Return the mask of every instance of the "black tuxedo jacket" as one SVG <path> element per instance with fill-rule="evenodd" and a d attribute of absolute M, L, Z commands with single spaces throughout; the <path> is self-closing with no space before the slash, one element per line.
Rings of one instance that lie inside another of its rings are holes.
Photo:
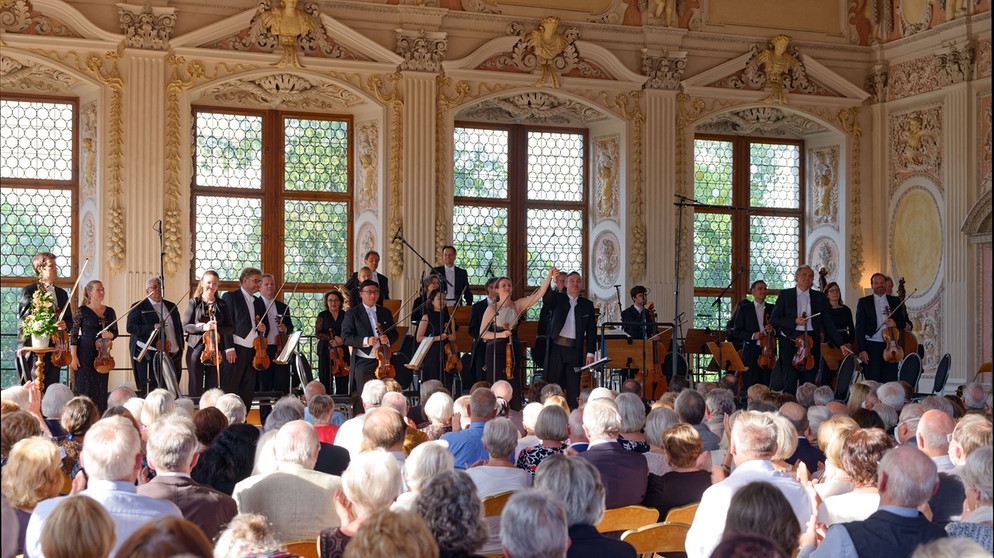
<path fill-rule="evenodd" d="M 752 335 L 762 329 L 762 324 L 758 323 L 754 302 L 747 299 L 740 302 L 733 316 L 733 336 L 744 343 L 754 342 Z M 768 303 L 764 303 L 764 321 L 766 316 L 772 316 L 774 305 Z"/>
<path fill-rule="evenodd" d="M 587 354 L 596 354 L 597 345 L 595 309 L 591 300 L 579 296 L 574 310 L 574 314 L 577 350 L 583 350 L 584 346 Z M 551 320 L 549 325 L 547 345 L 552 343 L 560 334 L 570 309 L 569 296 L 564 292 L 556 292 L 553 297 L 548 297 L 552 309 Z"/>
<path fill-rule="evenodd" d="M 363 304 L 359 304 L 348 311 L 344 318 L 342 328 L 342 343 L 368 353 L 369 347 L 363 346 L 366 339 L 375 335 Z M 385 332 L 391 342 L 395 342 L 399 336 L 397 329 L 392 327 L 394 323 L 393 317 L 390 311 L 382 306 L 376 306 L 377 323 L 381 333 Z M 353 351 L 353 358 L 357 352 Z"/>
<path fill-rule="evenodd" d="M 855 322 L 855 343 L 857 352 L 866 351 L 866 336 L 873 336 L 879 327 L 873 294 L 860 298 L 857 303 Z M 906 315 L 898 309 L 898 311 L 893 311 L 891 316 L 894 320 L 898 329 L 904 331 L 906 324 Z M 900 298 L 893 296 L 887 296 L 888 306 L 893 310 L 901 303 Z"/>
<path fill-rule="evenodd" d="M 275 314 L 277 321 L 285 325 L 287 329 L 286 334 L 288 335 L 294 331 L 294 324 L 287 305 L 279 300 L 274 302 L 273 308 L 269 310 L 269 314 Z M 266 320 L 268 323 L 268 315 Z M 264 300 L 263 303 L 265 305 Z"/>
<path fill-rule="evenodd" d="M 440 266 L 432 269 L 432 273 L 440 276 L 440 283 L 442 292 L 448 293 L 451 288 L 456 294 L 456 298 L 463 297 L 467 306 L 473 304 L 473 296 L 469 288 L 468 274 L 466 270 L 459 267 L 455 267 L 455 278 L 454 285 L 450 287 L 447 283 L 444 266 Z"/>
<path fill-rule="evenodd" d="M 160 320 L 160 316 L 155 310 L 151 301 L 147 297 L 129 312 L 126 324 L 126 330 L 131 335 L 130 346 L 132 358 L 138 357 L 142 349 L 137 346 L 139 341 L 145 343 Z M 184 338 L 183 323 L 177 308 L 175 304 L 164 299 L 163 303 L 171 319 L 175 335 L 179 346 L 170 348 L 171 353 L 182 351 L 184 344 Z M 160 332 L 161 339 L 165 336 L 165 332 Z"/>
<path fill-rule="evenodd" d="M 647 309 L 638 310 L 633 304 L 621 312 L 621 322 L 652 322 Z M 645 339 L 655 334 L 656 330 L 656 326 L 627 325 L 623 325 L 622 328 L 628 335 L 634 339 Z"/>
<path fill-rule="evenodd" d="M 384 300 L 389 299 L 389 282 L 387 277 L 377 272 L 376 273 L 377 281 L 379 285 L 379 297 L 377 304 L 382 305 Z M 351 293 L 357 290 L 360 283 L 358 279 L 357 272 L 353 272 L 343 287 L 350 293 L 350 306 L 354 307 L 362 302 L 355 304 L 351 303 Z M 356 295 L 358 298 L 358 294 L 356 291 Z"/>
<path fill-rule="evenodd" d="M 32 298 L 34 294 L 38 289 L 40 285 L 37 281 L 32 284 L 25 286 L 22 290 L 18 308 L 19 314 L 19 332 L 17 344 L 17 348 L 21 348 L 25 346 L 31 346 L 31 338 L 24 339 L 20 326 L 26 316 L 31 312 Z M 56 286 L 54 290 L 55 292 L 55 301 L 58 307 L 57 312 L 57 318 L 60 314 L 61 310 L 66 308 L 69 303 L 69 294 L 63 289 Z M 65 312 L 64 320 L 66 325 L 67 333 L 73 324 L 73 314 L 71 308 L 67 308 Z"/>
<path fill-rule="evenodd" d="M 836 328 L 829 312 L 830 307 L 824 294 L 809 288 L 811 310 L 809 315 L 818 315 L 808 321 L 808 332 L 816 341 L 823 332 L 827 340 L 837 347 L 842 346 L 842 340 Z M 793 339 L 796 326 L 794 321 L 798 317 L 797 306 L 797 291 L 795 287 L 781 290 L 773 310 L 771 324 Z"/>
<path fill-rule="evenodd" d="M 234 335 L 244 338 L 256 327 L 256 316 L 261 318 L 266 310 L 265 305 L 260 297 L 253 297 L 253 311 L 250 313 L 241 289 L 225 292 L 221 298 L 224 302 L 229 323 L 233 328 L 233 332 L 224 335 L 224 343 L 225 349 L 235 348 Z M 260 335 L 268 335 L 268 321 L 263 321 L 266 326 L 266 331 Z"/>

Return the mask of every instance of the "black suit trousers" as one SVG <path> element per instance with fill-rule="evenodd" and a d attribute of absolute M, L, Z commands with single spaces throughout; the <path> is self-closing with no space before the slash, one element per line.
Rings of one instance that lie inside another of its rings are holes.
<path fill-rule="evenodd" d="M 256 378 L 256 371 L 252 365 L 254 349 L 235 345 L 236 359 L 234 363 L 229 363 L 222 357 L 221 389 L 226 393 L 234 393 L 240 396 L 247 409 L 251 409 L 254 398 Z"/>

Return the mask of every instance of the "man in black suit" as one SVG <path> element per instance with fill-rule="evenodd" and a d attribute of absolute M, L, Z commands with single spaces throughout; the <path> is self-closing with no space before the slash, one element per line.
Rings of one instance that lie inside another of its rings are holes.
<path fill-rule="evenodd" d="M 780 361 L 784 376 L 783 392 L 795 393 L 799 378 L 801 382 L 814 382 L 820 357 L 820 341 L 822 332 L 830 343 L 841 348 L 844 355 L 853 354 L 852 349 L 844 345 L 828 311 L 829 305 L 825 294 L 811 289 L 814 277 L 814 271 L 809 265 L 802 265 L 795 273 L 796 287 L 782 290 L 774 307 L 771 321 L 774 327 L 780 330 Z M 806 333 L 812 339 L 810 350 L 814 365 L 800 369 L 794 367 L 792 363 L 796 350 L 794 339 Z"/>
<path fill-rule="evenodd" d="M 900 298 L 886 294 L 886 277 L 880 273 L 875 273 L 871 278 L 871 286 L 873 294 L 860 298 L 857 303 L 855 322 L 855 343 L 859 358 L 865 365 L 864 374 L 867 379 L 882 382 L 896 381 L 898 377 L 898 362 L 885 362 L 884 351 L 887 345 L 883 337 L 883 328 L 896 328 L 898 333 L 903 333 L 906 326 L 906 314 L 899 311 Z"/>
<path fill-rule="evenodd" d="M 629 325 L 623 325 L 622 328 L 628 336 L 633 339 L 640 340 L 647 339 L 656 333 L 656 326 L 643 325 L 654 321 L 650 316 L 654 309 L 647 299 L 648 290 L 643 285 L 636 285 L 630 290 L 630 294 L 633 304 L 621 312 L 621 321 Z"/>
<path fill-rule="evenodd" d="M 384 300 L 389 299 L 389 282 L 387 277 L 381 274 L 376 271 L 380 260 L 378 252 L 371 250 L 364 255 L 364 265 L 370 268 L 371 274 L 370 280 L 376 283 L 379 291 L 379 297 L 375 304 L 382 305 Z M 345 284 L 345 289 L 351 293 L 354 289 L 358 289 L 362 281 L 358 277 L 358 272 L 354 272 L 349 278 Z"/>
<path fill-rule="evenodd" d="M 267 336 L 268 330 L 265 319 L 256 324 L 256 317 L 261 318 L 265 312 L 265 305 L 261 299 L 254 295 L 261 289 L 262 277 L 261 269 L 248 267 L 240 273 L 240 289 L 227 292 L 221 297 L 226 307 L 229 323 L 233 324 L 233 333 L 224 335 L 225 360 L 222 364 L 221 389 L 227 393 L 234 393 L 240 396 L 248 410 L 253 403 L 257 371 L 253 368 L 254 342 L 258 336 Z"/>
<path fill-rule="evenodd" d="M 767 295 L 767 284 L 762 280 L 757 280 L 752 283 L 750 290 L 753 298 L 751 302 L 747 299 L 740 302 L 733 316 L 733 336 L 742 342 L 742 356 L 743 362 L 748 368 L 744 375 L 742 388 L 747 389 L 758 382 L 768 386 L 770 382 L 770 370 L 763 370 L 756 361 L 761 353 L 760 341 L 765 335 L 773 333 L 773 328 L 767 320 L 771 319 L 774 306 L 764 301 Z"/>
<path fill-rule="evenodd" d="M 557 292 L 565 292 L 566 272 L 559 271 L 553 279 L 543 297 L 543 301 L 538 320 L 535 344 L 531 351 L 532 358 L 534 363 L 537 368 L 544 368 L 546 361 L 546 355 L 548 331 L 551 320 L 554 305 L 551 300 L 554 300 L 553 294 Z"/>
<path fill-rule="evenodd" d="M 590 300 L 580 296 L 582 285 L 582 278 L 578 272 L 571 272 L 566 278 L 566 292 L 557 292 L 550 296 L 547 291 L 543 307 L 547 304 L 552 307 L 552 315 L 548 333 L 546 363 L 544 370 L 544 378 L 551 383 L 556 383 L 564 388 L 570 408 L 577 408 L 578 402 L 580 379 L 579 368 L 592 363 L 597 346 L 595 313 L 593 304 Z"/>
<path fill-rule="evenodd" d="M 275 362 L 278 347 L 276 341 L 277 335 L 288 336 L 294 329 L 294 325 L 286 304 L 275 299 L 277 289 L 274 276 L 267 273 L 262 276 L 260 293 L 263 304 L 268 310 L 265 319 L 268 330 L 267 339 L 267 352 L 271 363 L 269 368 L 258 373 L 257 382 L 257 388 L 262 391 L 277 391 L 284 395 L 290 393 L 291 388 L 290 367 L 289 363 L 281 365 Z"/>
<path fill-rule="evenodd" d="M 181 368 L 185 334 L 179 312 L 175 304 L 162 298 L 161 281 L 159 277 L 150 277 L 146 282 L 146 296 L 128 315 L 126 328 L 130 336 L 130 346 L 131 356 L 134 362 L 133 371 L 138 392 L 146 395 L 153 390 L 165 386 L 161 378 L 158 359 L 158 347 L 168 344 L 167 358 L 171 359 L 178 386 L 181 376 Z M 161 330 L 142 360 L 137 360 L 154 330 Z"/>
<path fill-rule="evenodd" d="M 35 293 L 39 288 L 47 289 L 52 296 L 56 306 L 55 312 L 57 319 L 56 325 L 60 331 L 68 331 L 73 322 L 68 293 L 63 289 L 54 285 L 58 272 L 54 254 L 47 252 L 40 252 L 32 258 L 31 265 L 39 280 L 24 287 L 19 300 L 19 326 L 17 346 L 18 350 L 26 346 L 32 346 L 32 341 L 30 336 L 25 339 L 22 327 L 24 320 L 32 311 L 32 300 Z M 16 359 L 20 379 L 24 382 L 35 379 L 35 365 L 37 356 L 33 353 L 27 353 L 21 358 Z M 45 361 L 43 382 L 45 388 L 60 381 L 61 368 L 52 364 L 50 359 Z M 65 315 L 61 314 L 65 308 Z"/>
<path fill-rule="evenodd" d="M 432 272 L 441 278 L 440 285 L 441 290 L 446 294 L 446 305 L 454 307 L 460 297 L 464 298 L 466 305 L 472 305 L 473 297 L 469 287 L 468 275 L 466 270 L 455 266 L 456 250 L 453 245 L 445 245 L 442 250 L 443 265 L 433 268 Z"/>
<path fill-rule="evenodd" d="M 488 279 L 485 285 L 486 291 L 486 297 L 472 305 L 468 326 L 468 332 L 473 339 L 471 363 L 470 367 L 473 373 L 474 382 L 484 380 L 484 373 L 483 369 L 486 344 L 480 337 L 481 329 L 483 329 L 482 318 L 486 310 L 493 302 L 496 295 L 496 291 L 495 287 L 498 279 L 494 277 Z"/>
<path fill-rule="evenodd" d="M 352 360 L 350 368 L 350 386 L 360 395 L 366 382 L 375 378 L 375 373 L 378 363 L 376 353 L 378 348 L 383 345 L 390 346 L 398 337 L 391 311 L 376 304 L 380 294 L 377 283 L 368 279 L 359 285 L 359 291 L 362 303 L 350 309 L 343 320 L 342 337 L 343 344 L 352 347 Z"/>

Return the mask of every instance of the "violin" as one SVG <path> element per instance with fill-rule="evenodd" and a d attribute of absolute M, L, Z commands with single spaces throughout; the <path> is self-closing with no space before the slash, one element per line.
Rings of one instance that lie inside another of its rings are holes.
<path fill-rule="evenodd" d="M 342 347 L 337 347 L 329 346 L 330 368 L 330 372 L 332 376 L 344 377 L 349 375 L 350 369 L 344 358 L 344 352 Z"/>
<path fill-rule="evenodd" d="M 288 335 L 284 332 L 278 331 L 275 337 L 276 353 L 278 356 L 282 351 L 288 340 Z M 276 322 L 279 326 L 282 322 L 283 316 L 276 316 Z"/>
<path fill-rule="evenodd" d="M 885 362 L 892 363 L 898 363 L 904 358 L 905 354 L 902 342 L 901 344 L 902 331 L 895 327 L 884 327 L 881 333 L 886 346 L 883 354 Z M 885 305 L 884 311 L 884 315 L 891 316 L 891 311 L 889 307 Z"/>
<path fill-rule="evenodd" d="M 379 347 L 376 350 L 376 356 L 378 363 L 375 373 L 376 379 L 392 378 L 396 378 L 396 372 L 391 362 L 391 358 L 389 345 L 380 343 Z M 381 336 L 379 325 L 375 329 L 376 336 L 379 337 Z"/>
<path fill-rule="evenodd" d="M 253 358 L 252 365 L 255 370 L 260 371 L 267 370 L 270 366 L 270 359 L 267 352 L 268 345 L 266 337 L 259 333 L 253 342 L 254 353 Z M 256 315 L 256 327 L 261 322 L 261 318 Z"/>
<path fill-rule="evenodd" d="M 767 313 L 764 323 L 764 335 L 759 341 L 761 348 L 761 352 L 757 360 L 758 366 L 765 370 L 772 370 L 776 361 L 775 348 L 775 335 L 770 327 L 770 315 Z"/>
<path fill-rule="evenodd" d="M 445 370 L 449 373 L 461 373 L 463 369 L 462 363 L 458 353 L 458 348 L 451 328 L 455 316 L 451 316 L 446 327 L 449 333 L 449 339 L 443 344 L 445 353 Z"/>
<path fill-rule="evenodd" d="M 93 364 L 96 371 L 102 374 L 107 374 L 117 366 L 111 353 L 112 347 L 112 341 L 101 336 L 95 340 L 95 346 L 98 352 Z"/>
<path fill-rule="evenodd" d="M 505 347 L 505 375 L 508 380 L 513 379 L 513 369 L 514 363 L 512 351 L 512 342 L 510 336 Z M 511 324 L 505 324 L 505 329 L 509 331 L 511 330 Z"/>
<path fill-rule="evenodd" d="M 55 348 L 55 351 L 50 358 L 52 364 L 59 367 L 68 366 L 72 361 L 72 357 L 67 330 L 59 330 L 52 334 L 52 341 Z"/>
<path fill-rule="evenodd" d="M 200 356 L 201 363 L 206 364 L 212 364 L 216 367 L 219 367 L 220 357 L 220 349 L 219 336 L 216 327 L 204 332 L 202 337 L 204 346 L 203 351 Z M 208 314 L 209 322 L 214 321 L 214 304 L 208 304 Z"/>
<path fill-rule="evenodd" d="M 805 322 L 805 331 L 794 340 L 795 346 L 795 353 L 791 364 L 798 370 L 812 370 L 815 364 L 811 351 L 813 344 L 813 339 L 807 332 L 807 322 Z M 807 320 L 807 313 L 803 312 L 801 318 Z"/>

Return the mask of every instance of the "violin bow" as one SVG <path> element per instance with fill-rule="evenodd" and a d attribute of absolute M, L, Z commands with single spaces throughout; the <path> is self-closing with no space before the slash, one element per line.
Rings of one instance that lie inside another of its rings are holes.
<path fill-rule="evenodd" d="M 110 323 L 102 329 L 98 331 L 96 335 L 98 336 L 107 330 L 132 312 L 139 305 L 150 297 L 151 292 L 144 297 L 140 300 L 136 302 L 123 314 Z"/>
<path fill-rule="evenodd" d="M 284 288 L 288 280 L 284 278 L 284 281 L 280 288 L 275 294 L 273 299 L 267 306 L 265 311 L 259 319 L 259 323 L 260 322 L 265 319 L 272 308 L 275 304 L 277 298 Z"/>
<path fill-rule="evenodd" d="M 61 309 L 60 313 L 59 322 L 65 319 L 65 313 L 71 305 L 73 298 L 88 264 L 91 259 L 87 257 L 77 275 L 77 278 L 72 289 L 69 294 L 65 308 Z M 57 304 L 57 296 L 56 299 Z"/>
<path fill-rule="evenodd" d="M 908 298 L 912 297 L 918 291 L 917 287 L 913 292 L 904 299 L 894 308 L 890 310 L 888 317 L 892 316 L 897 310 L 904 306 Z M 874 336 L 883 330 L 885 326 L 881 325 L 875 330 Z"/>
<path fill-rule="evenodd" d="M 145 357 L 152 344 L 159 334 L 160 328 L 156 327 L 151 333 L 145 343 L 145 346 L 137 357 L 134 358 L 135 362 L 141 362 Z M 191 293 L 186 292 L 175 305 L 178 310 L 178 305 Z M 165 307 L 163 304 L 163 309 L 165 312 Z M 138 304 L 142 302 L 141 300 Z"/>

